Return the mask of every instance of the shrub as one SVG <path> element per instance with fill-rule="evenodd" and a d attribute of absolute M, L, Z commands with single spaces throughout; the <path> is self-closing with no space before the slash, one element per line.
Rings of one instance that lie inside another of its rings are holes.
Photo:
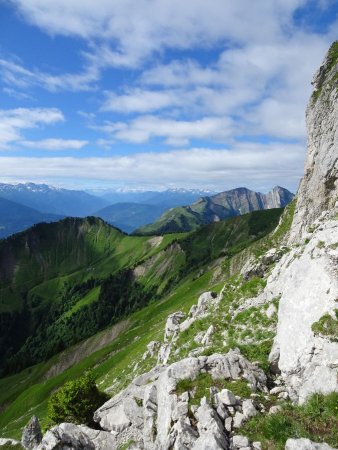
<path fill-rule="evenodd" d="M 91 372 L 87 372 L 83 377 L 68 382 L 51 396 L 48 403 L 48 416 L 47 418 L 49 427 L 64 422 L 69 422 L 77 424 L 85 424 L 89 426 L 95 426 L 93 419 L 94 411 L 110 398 L 104 393 L 98 390 L 93 376 Z"/>

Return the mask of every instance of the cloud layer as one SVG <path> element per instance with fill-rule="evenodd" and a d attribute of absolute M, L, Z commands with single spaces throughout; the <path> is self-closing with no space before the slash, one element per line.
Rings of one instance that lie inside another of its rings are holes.
<path fill-rule="evenodd" d="M 61 36 L 77 45 L 77 53 L 84 65 L 74 72 L 74 66 L 50 67 L 41 60 L 37 63 L 10 53 L 0 55 L 0 75 L 3 85 L 2 92 L 16 100 L 19 107 L 0 110 L 0 148 L 4 151 L 20 148 L 32 157 L 24 160 L 2 158 L 6 176 L 24 176 L 16 165 L 24 163 L 32 177 L 48 176 L 69 178 L 73 171 L 78 179 L 108 180 L 132 183 L 159 183 L 215 187 L 226 182 L 228 187 L 249 183 L 270 187 L 276 178 L 283 184 L 294 188 L 301 173 L 305 144 L 305 107 L 311 91 L 310 82 L 331 41 L 335 39 L 338 20 L 333 1 L 291 0 L 210 0 L 138 0 L 57 0 L 11 0 L 11 4 L 22 20 L 39 29 L 47 39 Z M 61 111 L 60 107 L 20 107 L 20 102 L 37 102 L 46 92 L 50 101 L 65 93 L 70 93 L 65 102 L 71 111 Z M 85 148 L 88 158 L 78 157 L 38 158 L 34 151 L 73 151 Z M 318 18 L 322 10 L 332 11 L 330 23 L 317 30 L 306 22 L 306 13 Z M 46 126 L 61 123 L 57 137 Z M 117 152 L 128 156 L 112 156 Z"/>
<path fill-rule="evenodd" d="M 136 185 L 165 187 L 170 185 L 186 187 L 198 187 L 202 186 L 217 190 L 229 189 L 235 186 L 243 185 L 256 189 L 267 190 L 272 186 L 279 184 L 283 185 L 286 179 L 290 180 L 290 185 L 293 189 L 297 187 L 304 155 L 302 148 L 296 145 L 284 147 L 279 144 L 265 146 L 252 144 L 248 146 L 239 145 L 232 150 L 192 149 L 188 150 L 172 151 L 164 153 L 144 153 L 128 156 L 120 156 L 101 158 L 72 158 L 68 157 L 48 158 L 16 158 L 0 157 L 0 163 L 3 177 L 8 178 L 12 177 L 22 180 L 26 180 L 28 172 L 30 179 L 38 180 L 53 179 L 63 179 L 67 183 L 92 179 L 99 180 L 107 180 L 132 186 Z"/>

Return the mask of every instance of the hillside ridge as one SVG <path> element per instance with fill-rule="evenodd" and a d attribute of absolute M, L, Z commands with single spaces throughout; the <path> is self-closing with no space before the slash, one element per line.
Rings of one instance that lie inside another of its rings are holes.
<path fill-rule="evenodd" d="M 194 230 L 200 226 L 250 212 L 255 210 L 259 210 L 284 207 L 292 200 L 293 196 L 287 189 L 276 186 L 267 194 L 252 191 L 244 187 L 237 188 L 210 196 L 202 197 L 190 205 L 172 208 L 162 214 L 156 222 L 139 228 L 133 233 L 143 235 L 169 233 L 172 232 L 184 232 Z"/>

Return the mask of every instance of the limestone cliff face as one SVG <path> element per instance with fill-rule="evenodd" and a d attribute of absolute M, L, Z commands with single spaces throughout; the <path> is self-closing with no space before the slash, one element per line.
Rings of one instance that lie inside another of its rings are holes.
<path fill-rule="evenodd" d="M 314 220 L 320 216 L 323 211 L 330 210 L 338 200 L 338 124 L 338 42 L 335 42 L 328 52 L 320 68 L 315 75 L 313 81 L 314 91 L 307 108 L 306 115 L 308 139 L 307 153 L 304 176 L 299 187 L 296 212 L 291 237 L 293 241 L 297 240 L 301 234 L 309 228 Z"/>
<path fill-rule="evenodd" d="M 337 178 L 338 166 L 338 88 L 338 42 L 333 44 L 313 81 L 314 91 L 307 109 L 308 149 L 305 167 L 305 173 L 298 192 L 297 204 L 289 241 L 291 250 L 275 268 L 268 281 L 267 292 L 271 295 L 280 297 L 277 333 L 270 359 L 278 364 L 284 378 L 293 392 L 295 400 L 304 401 L 312 393 L 338 391 L 338 336 L 328 336 L 325 332 L 325 322 L 334 323 L 337 330 L 338 290 L 338 184 Z M 324 333 L 316 332 L 322 325 Z"/>

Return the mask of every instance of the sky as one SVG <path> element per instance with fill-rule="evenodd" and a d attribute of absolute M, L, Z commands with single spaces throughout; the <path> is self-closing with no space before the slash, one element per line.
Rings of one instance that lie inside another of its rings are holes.
<path fill-rule="evenodd" d="M 220 191 L 242 186 L 265 192 L 278 184 L 295 192 L 302 174 L 306 147 L 305 109 L 311 93 L 311 79 L 338 33 L 338 0 L 7 0 L 0 0 L 0 182 L 44 182 L 54 185 L 73 188 L 163 189 L 177 187 L 208 189 Z"/>

